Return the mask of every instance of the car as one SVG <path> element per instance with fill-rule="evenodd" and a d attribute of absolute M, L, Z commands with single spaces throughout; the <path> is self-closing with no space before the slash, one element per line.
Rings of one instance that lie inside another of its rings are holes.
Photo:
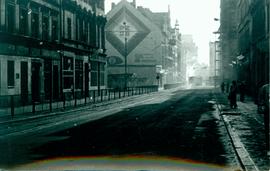
<path fill-rule="evenodd" d="M 259 90 L 258 99 L 257 107 L 259 115 L 260 114 L 265 114 L 269 112 L 269 95 L 270 97 L 269 90 L 269 84 L 267 84 L 263 85 Z"/>

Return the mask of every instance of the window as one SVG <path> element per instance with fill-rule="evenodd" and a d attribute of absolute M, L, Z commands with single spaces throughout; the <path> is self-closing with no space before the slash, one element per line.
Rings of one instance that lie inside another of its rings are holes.
<path fill-rule="evenodd" d="M 84 22 L 84 38 L 83 36 L 84 40 L 82 41 L 87 42 L 88 42 L 88 23 L 86 22 Z"/>
<path fill-rule="evenodd" d="M 102 63 L 100 65 L 100 82 L 101 86 L 104 86 L 105 84 L 105 65 L 106 64 Z"/>
<path fill-rule="evenodd" d="M 105 31 L 104 24 L 101 29 L 101 48 L 104 49 L 105 49 Z"/>
<path fill-rule="evenodd" d="M 71 22 L 71 18 L 67 18 L 67 38 L 70 39 L 71 39 L 72 33 L 72 27 Z"/>
<path fill-rule="evenodd" d="M 97 47 L 100 47 L 100 26 L 98 25 L 96 26 L 97 32 L 96 31 L 97 35 L 97 39 L 96 37 L 97 45 L 96 43 Z"/>
<path fill-rule="evenodd" d="M 19 15 L 20 15 L 19 22 L 19 30 L 20 34 L 25 35 L 27 34 L 27 10 L 23 8 L 20 8 Z"/>
<path fill-rule="evenodd" d="M 76 60 L 75 63 L 75 89 L 82 89 L 83 87 L 83 61 L 81 60 Z"/>
<path fill-rule="evenodd" d="M 15 85 L 15 76 L 14 65 L 14 61 L 8 61 L 7 70 L 8 76 L 7 74 L 8 87 L 14 87 Z"/>
<path fill-rule="evenodd" d="M 43 16 L 42 19 L 42 36 L 43 40 L 48 40 L 49 36 L 48 25 L 49 27 L 49 20 L 47 16 Z"/>
<path fill-rule="evenodd" d="M 44 63 L 44 88 L 45 98 L 46 100 L 50 99 L 52 91 L 52 80 L 51 82 L 52 78 L 51 79 L 52 75 L 52 61 L 50 60 L 45 60 Z"/>
<path fill-rule="evenodd" d="M 33 13 L 32 11 L 31 24 L 31 32 L 32 30 L 31 36 L 35 38 L 38 38 L 39 30 L 39 17 L 37 13 Z"/>
<path fill-rule="evenodd" d="M 58 26 L 57 28 L 58 22 L 56 17 L 53 17 L 52 20 L 52 39 L 53 41 L 58 40 Z"/>
<path fill-rule="evenodd" d="M 84 33 L 83 30 L 84 32 L 83 27 L 83 21 L 81 18 L 79 21 L 79 40 L 82 41 L 83 41 L 84 37 Z"/>
<path fill-rule="evenodd" d="M 69 57 L 65 57 L 63 63 L 64 61 L 64 70 L 68 70 L 69 71 L 73 70 L 73 58 Z"/>
<path fill-rule="evenodd" d="M 7 8 L 7 31 L 11 33 L 13 33 L 15 30 L 15 9 L 13 5 L 8 5 Z"/>
<path fill-rule="evenodd" d="M 91 86 L 97 86 L 98 84 L 98 62 L 91 61 Z"/>
<path fill-rule="evenodd" d="M 269 28 L 270 22 L 269 24 L 270 16 L 269 18 L 270 13 L 269 15 L 270 11 L 269 12 L 270 8 L 269 10 L 269 4 L 267 5 L 266 16 L 266 24 L 267 24 L 266 28 L 267 26 L 266 30 L 268 34 L 269 32 Z"/>
<path fill-rule="evenodd" d="M 63 66 L 64 71 L 63 73 L 64 85 L 64 89 L 70 89 L 74 88 L 73 85 L 74 87 L 73 80 L 73 67 L 74 69 L 73 65 L 75 63 L 72 61 L 74 61 L 72 57 L 64 57 Z"/>

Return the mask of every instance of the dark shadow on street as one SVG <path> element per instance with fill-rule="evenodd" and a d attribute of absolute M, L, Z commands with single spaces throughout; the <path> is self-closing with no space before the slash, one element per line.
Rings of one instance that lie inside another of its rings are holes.
<path fill-rule="evenodd" d="M 74 127 L 70 129 L 49 135 L 44 138 L 57 137 L 55 141 L 51 141 L 39 147 L 29 149 L 27 156 L 31 160 L 35 161 L 49 158 L 73 156 L 77 157 L 81 156 L 118 155 L 135 155 L 158 156 L 165 156 L 174 157 L 215 164 L 226 165 L 226 161 L 223 155 L 225 152 L 222 144 L 219 140 L 220 134 L 218 130 L 217 119 L 213 117 L 209 116 L 209 119 L 201 123 L 199 133 L 197 124 L 202 114 L 208 115 L 214 112 L 214 105 L 208 102 L 212 98 L 212 94 L 204 90 L 199 90 L 191 93 L 185 98 L 178 98 L 183 91 L 175 91 L 170 100 L 164 102 L 159 104 L 149 104 L 125 109 L 121 112 L 112 115 L 92 122 Z M 8 161 L 8 165 L 16 165 L 19 160 L 16 159 L 12 161 Z M 7 161 L 2 160 L 0 165 L 6 164 Z"/>

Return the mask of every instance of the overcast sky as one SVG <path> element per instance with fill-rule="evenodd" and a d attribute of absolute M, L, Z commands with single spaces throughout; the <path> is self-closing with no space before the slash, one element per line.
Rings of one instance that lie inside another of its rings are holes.
<path fill-rule="evenodd" d="M 216 39 L 212 32 L 217 31 L 220 22 L 214 21 L 214 18 L 219 18 L 219 0 L 136 0 L 137 6 L 142 6 L 148 8 L 154 12 L 163 12 L 168 11 L 168 6 L 170 6 L 171 13 L 172 25 L 174 25 L 176 18 L 179 22 L 180 28 L 180 32 L 183 34 L 192 34 L 194 37 L 196 43 L 199 48 L 199 62 L 202 62 L 208 64 L 209 50 L 209 41 Z M 105 12 L 107 13 L 111 8 L 111 3 L 113 2 L 117 3 L 121 0 L 105 0 Z M 130 2 L 133 0 L 127 0 Z"/>

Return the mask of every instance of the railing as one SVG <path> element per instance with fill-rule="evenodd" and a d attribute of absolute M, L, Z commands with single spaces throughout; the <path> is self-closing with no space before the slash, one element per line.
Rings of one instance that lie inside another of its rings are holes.
<path fill-rule="evenodd" d="M 16 115 L 26 113 L 46 113 L 59 110 L 63 110 L 81 106 L 89 104 L 99 103 L 123 98 L 131 96 L 144 94 L 158 91 L 158 86 L 143 86 L 139 87 L 131 87 L 124 89 L 101 89 L 100 91 L 96 90 L 89 90 L 89 94 L 79 91 L 75 92 L 74 94 L 70 92 L 65 92 L 62 99 L 47 99 L 43 93 L 38 100 L 32 100 L 32 95 L 18 95 L 4 96 L 0 96 L 0 115 L 9 115 L 13 118 Z"/>

